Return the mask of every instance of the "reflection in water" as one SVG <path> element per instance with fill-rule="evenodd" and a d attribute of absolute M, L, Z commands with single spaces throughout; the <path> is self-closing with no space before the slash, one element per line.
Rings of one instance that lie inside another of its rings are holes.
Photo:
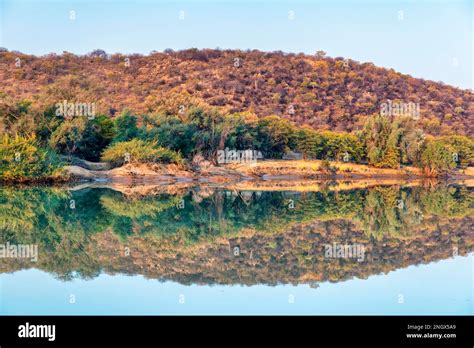
<path fill-rule="evenodd" d="M 353 278 L 365 279 L 370 276 L 410 266 L 449 258 L 456 254 L 465 255 L 474 250 L 473 223 L 474 195 L 472 189 L 461 186 L 439 186 L 429 188 L 389 186 L 344 191 L 294 192 L 227 191 L 201 186 L 168 194 L 142 195 L 126 194 L 105 188 L 90 188 L 74 191 L 52 187 L 16 188 L 0 187 L 0 244 L 39 244 L 39 258 L 36 264 L 26 259 L 3 259 L 0 268 L 2 273 L 28 268 L 38 268 L 54 274 L 60 279 L 93 278 L 103 272 L 111 274 L 119 273 L 138 274 L 151 278 L 176 281 L 183 284 L 310 284 L 316 287 L 323 281 L 338 282 Z M 352 257 L 327 257 L 326 245 L 345 245 L 363 247 L 363 260 Z"/>

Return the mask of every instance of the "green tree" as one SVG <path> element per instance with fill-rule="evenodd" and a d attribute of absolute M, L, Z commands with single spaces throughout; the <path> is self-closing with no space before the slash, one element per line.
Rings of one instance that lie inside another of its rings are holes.
<path fill-rule="evenodd" d="M 126 110 L 115 120 L 117 133 L 113 141 L 116 142 L 127 141 L 132 139 L 138 136 L 139 134 L 137 123 L 138 120 L 137 117 L 130 114 L 129 111 Z"/>
<path fill-rule="evenodd" d="M 256 148 L 262 152 L 266 158 L 280 158 L 292 148 L 296 148 L 296 133 L 293 124 L 288 120 L 275 116 L 268 116 L 259 120 L 257 124 L 256 131 L 257 136 L 256 143 Z"/>
<path fill-rule="evenodd" d="M 54 149 L 63 154 L 71 155 L 75 153 L 83 138 L 84 134 L 87 127 L 87 119 L 83 117 L 76 117 L 69 120 L 66 120 L 53 132 L 49 141 L 49 145 Z"/>
<path fill-rule="evenodd" d="M 392 123 L 387 117 L 379 115 L 375 115 L 368 118 L 364 126 L 362 133 L 362 138 L 364 141 L 366 147 L 367 157 L 369 164 L 381 168 L 398 168 L 400 161 L 399 149 L 397 147 L 400 130 L 397 123 Z"/>
<path fill-rule="evenodd" d="M 88 122 L 77 148 L 76 155 L 81 158 L 92 161 L 96 161 L 100 160 L 101 153 L 110 143 L 116 134 L 114 122 L 109 118 L 103 115 L 101 115 Z"/>
<path fill-rule="evenodd" d="M 421 157 L 421 166 L 426 174 L 430 176 L 436 176 L 445 173 L 451 169 L 456 167 L 456 163 L 454 160 L 452 152 L 442 141 L 438 140 L 431 140 L 427 142 L 426 146 L 423 151 Z"/>
<path fill-rule="evenodd" d="M 309 127 L 304 127 L 296 131 L 296 151 L 301 152 L 304 159 L 311 158 L 317 158 L 321 155 L 322 149 L 322 144 L 323 138 L 316 131 Z"/>
<path fill-rule="evenodd" d="M 438 139 L 440 142 L 446 146 L 452 151 L 452 155 L 458 167 L 465 168 L 471 165 L 474 165 L 474 141 L 464 136 L 454 135 L 452 136 L 444 136 Z"/>

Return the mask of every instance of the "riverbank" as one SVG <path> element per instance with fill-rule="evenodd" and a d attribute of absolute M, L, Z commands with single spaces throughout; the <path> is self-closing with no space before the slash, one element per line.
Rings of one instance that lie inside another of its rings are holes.
<path fill-rule="evenodd" d="M 129 163 L 113 169 L 106 163 L 97 163 L 77 160 L 63 168 L 62 175 L 53 177 L 25 178 L 14 182 L 4 181 L 3 184 L 18 183 L 28 184 L 41 183 L 58 183 L 84 181 L 104 181 L 130 183 L 135 182 L 151 182 L 174 183 L 190 182 L 201 183 L 220 183 L 245 185 L 247 181 L 269 181 L 276 182 L 306 180 L 359 180 L 363 179 L 399 181 L 414 180 L 428 180 L 433 178 L 424 175 L 423 171 L 419 168 L 408 166 L 398 169 L 373 168 L 367 165 L 342 162 L 326 162 L 319 160 L 268 160 L 251 163 L 238 163 L 215 166 L 208 163 L 202 166 L 191 166 L 172 164 L 135 164 Z M 474 180 L 474 166 L 461 170 L 453 170 L 440 178 L 451 180 Z"/>
<path fill-rule="evenodd" d="M 192 181 L 220 183 L 237 182 L 260 179 L 265 180 L 288 180 L 321 179 L 341 180 L 352 179 L 416 179 L 427 178 L 420 168 L 406 166 L 400 169 L 387 169 L 370 167 L 365 165 L 342 162 L 330 162 L 330 169 L 320 160 L 269 160 L 253 163 L 228 164 L 220 166 L 214 166 L 210 165 L 193 169 L 178 165 L 148 164 L 127 164 L 121 167 L 108 170 L 92 170 L 75 165 L 65 167 L 71 178 L 75 180 L 100 180 L 119 181 L 146 180 L 172 182 L 188 182 Z M 467 169 L 452 171 L 444 178 L 463 180 L 468 179 L 474 179 L 474 167 L 468 167 Z"/>

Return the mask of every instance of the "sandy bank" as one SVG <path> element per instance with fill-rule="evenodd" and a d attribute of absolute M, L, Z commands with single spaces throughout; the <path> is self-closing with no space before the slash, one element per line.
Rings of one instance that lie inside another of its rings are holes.
<path fill-rule="evenodd" d="M 244 182 L 249 180 L 290 181 L 310 179 L 329 180 L 366 179 L 383 179 L 406 180 L 421 179 L 425 178 L 420 168 L 410 167 L 405 167 L 398 169 L 391 169 L 375 168 L 365 165 L 341 162 L 332 162 L 331 165 L 336 169 L 334 174 L 321 169 L 321 161 L 317 160 L 302 161 L 304 160 L 292 161 L 274 160 L 254 163 L 236 164 L 229 164 L 221 166 L 211 166 L 203 170 L 193 171 L 185 166 L 157 164 L 127 164 L 121 167 L 107 170 L 93 170 L 75 165 L 64 167 L 73 180 L 102 180 L 124 182 L 136 181 L 183 182 L 206 182 L 215 183 Z M 470 167 L 466 169 L 454 171 L 449 174 L 449 179 L 466 180 L 474 180 L 474 168 Z"/>

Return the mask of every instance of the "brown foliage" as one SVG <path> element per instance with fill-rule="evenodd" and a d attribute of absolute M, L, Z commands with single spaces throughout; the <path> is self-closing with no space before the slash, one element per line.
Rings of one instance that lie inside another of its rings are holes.
<path fill-rule="evenodd" d="M 118 54 L 77 56 L 66 52 L 61 55 L 50 55 L 39 57 L 10 52 L 0 52 L 0 89 L 8 95 L 18 100 L 29 99 L 44 107 L 60 101 L 65 97 L 97 103 L 98 112 L 110 114 L 110 110 L 120 110 L 127 108 L 134 113 L 148 113 L 162 111 L 162 107 L 187 102 L 220 107 L 229 112 L 251 110 L 261 117 L 274 114 L 291 119 L 300 125 L 307 124 L 318 129 L 330 129 L 336 131 L 351 131 L 360 129 L 366 116 L 380 111 L 380 104 L 388 100 L 419 103 L 421 110 L 419 124 L 425 131 L 434 135 L 447 134 L 473 135 L 474 109 L 473 93 L 440 83 L 418 79 L 387 69 L 377 67 L 370 63 L 359 63 L 351 60 L 276 52 L 268 53 L 258 51 L 220 50 L 202 50 L 190 49 L 184 51 L 125 56 Z M 15 58 L 21 58 L 21 67 L 15 65 Z"/>

